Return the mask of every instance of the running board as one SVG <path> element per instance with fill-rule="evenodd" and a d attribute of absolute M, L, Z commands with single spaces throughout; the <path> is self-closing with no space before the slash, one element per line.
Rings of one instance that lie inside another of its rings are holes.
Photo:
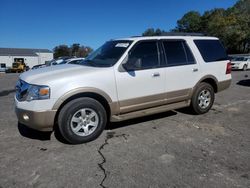
<path fill-rule="evenodd" d="M 117 122 L 122 121 L 139 117 L 146 116 L 154 114 L 159 113 L 176 109 L 186 107 L 190 105 L 190 100 L 186 101 L 184 101 L 176 103 L 169 104 L 152 108 L 142 110 L 128 113 L 119 115 L 115 115 L 111 116 L 110 121 L 113 122 Z"/>

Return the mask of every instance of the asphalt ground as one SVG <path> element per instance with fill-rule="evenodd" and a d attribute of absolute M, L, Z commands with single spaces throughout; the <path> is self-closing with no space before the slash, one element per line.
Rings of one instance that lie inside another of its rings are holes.
<path fill-rule="evenodd" d="M 14 111 L 14 87 L 19 74 L 0 74 L 0 187 L 85 187 L 167 187 L 216 187 L 220 188 L 225 187 L 250 187 L 250 71 L 244 72 L 237 71 L 232 73 L 233 80 L 230 88 L 216 95 L 216 100 L 212 109 L 206 114 L 197 116 L 190 114 L 188 110 L 177 110 L 109 125 L 98 139 L 90 143 L 79 145 L 70 145 L 63 142 L 58 135 L 34 131 L 18 124 Z"/>

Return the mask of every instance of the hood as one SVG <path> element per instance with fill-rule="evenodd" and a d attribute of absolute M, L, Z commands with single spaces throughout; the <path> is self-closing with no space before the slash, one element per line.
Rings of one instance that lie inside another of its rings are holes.
<path fill-rule="evenodd" d="M 61 65 L 51 66 L 43 68 L 31 70 L 23 73 L 20 75 L 20 79 L 28 83 L 40 85 L 44 85 L 49 84 L 49 83 L 59 79 L 71 78 L 85 74 L 88 74 L 98 70 L 101 68 L 87 66 L 70 64 L 64 64 L 66 65 Z"/>

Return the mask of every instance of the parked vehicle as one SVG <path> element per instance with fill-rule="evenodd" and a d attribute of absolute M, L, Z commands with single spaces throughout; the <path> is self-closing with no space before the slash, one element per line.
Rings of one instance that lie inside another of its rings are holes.
<path fill-rule="evenodd" d="M 68 59 L 63 61 L 59 63 L 59 65 L 68 64 L 81 64 L 82 62 L 85 58 L 70 58 L 72 59 Z"/>
<path fill-rule="evenodd" d="M 25 63 L 23 62 L 16 62 L 12 64 L 11 72 L 17 73 L 21 73 L 27 70 L 27 68 L 25 67 L 27 67 Z"/>
<path fill-rule="evenodd" d="M 6 68 L 7 70 L 6 65 L 7 64 L 2 63 L 0 65 L 0 72 L 6 72 Z"/>
<path fill-rule="evenodd" d="M 33 65 L 32 70 L 35 69 L 42 68 L 46 67 L 46 64 L 39 64 L 34 66 Z"/>
<path fill-rule="evenodd" d="M 56 59 L 54 59 L 46 63 L 46 67 L 47 66 L 59 65 L 59 64 L 64 62 L 68 60 L 69 59 L 71 58 L 66 56 L 64 57 L 60 57 Z"/>
<path fill-rule="evenodd" d="M 213 37 L 189 36 L 161 36 L 157 37 L 135 37 L 113 40 L 107 42 L 88 57 L 80 65 L 66 65 L 47 67 L 43 70 L 39 69 L 21 74 L 16 86 L 17 90 L 15 98 L 16 112 L 19 122 L 41 131 L 52 131 L 56 121 L 61 134 L 69 143 L 76 144 L 92 141 L 100 135 L 109 121 L 120 121 L 180 108 L 189 107 L 195 114 L 203 114 L 209 111 L 213 104 L 215 98 L 215 94 L 229 87 L 231 82 L 231 65 L 224 48 L 218 39 Z"/>
<path fill-rule="evenodd" d="M 250 57 L 235 57 L 237 58 L 233 58 L 231 63 L 233 71 L 234 70 L 243 70 L 245 71 L 250 68 Z"/>

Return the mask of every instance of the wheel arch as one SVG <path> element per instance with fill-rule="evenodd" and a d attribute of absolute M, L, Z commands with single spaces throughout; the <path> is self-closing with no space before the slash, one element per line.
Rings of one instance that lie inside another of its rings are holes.
<path fill-rule="evenodd" d="M 208 75 L 203 77 L 202 77 L 195 86 L 194 89 L 195 90 L 200 83 L 204 82 L 210 84 L 213 88 L 215 93 L 219 92 L 218 91 L 218 81 L 216 77 L 212 75 Z"/>
<path fill-rule="evenodd" d="M 55 124 L 56 124 L 58 117 L 59 114 L 62 108 L 69 102 L 75 99 L 82 97 L 87 97 L 92 98 L 96 100 L 102 104 L 106 111 L 108 119 L 109 118 L 111 117 L 111 114 L 116 113 L 116 112 L 118 108 L 118 103 L 112 101 L 108 94 L 107 94 L 101 90 L 94 88 L 79 88 L 68 92 L 59 98 L 53 107 L 53 110 L 57 110 L 57 112 L 55 118 Z"/>

